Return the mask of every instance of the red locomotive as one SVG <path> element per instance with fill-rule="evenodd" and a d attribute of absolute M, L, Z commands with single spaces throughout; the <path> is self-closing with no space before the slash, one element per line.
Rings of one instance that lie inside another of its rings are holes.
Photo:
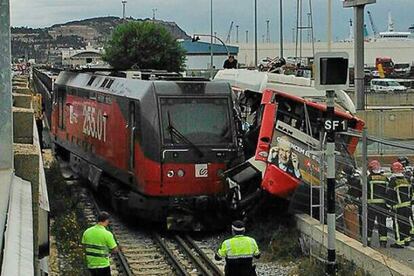
<path fill-rule="evenodd" d="M 220 210 L 225 207 L 226 186 L 220 179 L 220 174 L 239 158 L 237 135 L 233 111 L 232 89 L 228 84 L 196 80 L 145 80 L 110 76 L 112 74 L 68 72 L 61 72 L 56 81 L 53 98 L 52 123 L 51 132 L 57 152 L 70 157 L 71 166 L 76 173 L 88 179 L 92 186 L 110 202 L 113 207 L 122 213 L 153 221 L 164 222 L 168 229 L 184 229 L 197 230 L 216 226 L 221 214 Z"/>

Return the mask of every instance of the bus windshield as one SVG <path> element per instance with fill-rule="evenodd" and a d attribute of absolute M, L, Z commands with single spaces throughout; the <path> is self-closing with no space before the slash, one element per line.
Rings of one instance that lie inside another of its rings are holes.
<path fill-rule="evenodd" d="M 227 144 L 232 142 L 232 134 L 230 122 L 229 103 L 227 98 L 203 98 L 161 98 L 160 102 L 162 118 L 162 126 L 163 140 L 164 144 L 188 144 L 182 139 L 178 139 L 171 132 L 172 128 L 177 131 L 191 143 L 200 145 L 217 144 Z"/>
<path fill-rule="evenodd" d="M 275 124 L 268 161 L 288 172 L 294 177 L 299 178 L 308 183 L 318 183 L 320 170 L 320 158 L 314 153 L 319 150 L 321 142 L 326 143 L 326 133 L 323 129 L 323 123 L 326 117 L 326 111 L 294 100 L 282 97 L 276 97 L 278 105 L 276 116 Z M 349 147 L 352 137 L 338 132 L 336 135 L 335 151 L 337 152 L 336 158 L 337 162 L 336 165 L 338 170 L 355 164 L 353 153 L 349 152 Z M 347 121 L 349 128 L 353 130 L 356 126 L 356 121 L 351 119 Z M 343 119 L 340 115 L 336 115 L 338 120 Z"/>

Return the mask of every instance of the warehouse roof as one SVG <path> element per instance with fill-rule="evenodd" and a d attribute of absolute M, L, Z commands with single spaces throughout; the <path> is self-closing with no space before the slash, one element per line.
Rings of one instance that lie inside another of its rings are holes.
<path fill-rule="evenodd" d="M 192 40 L 183 40 L 179 42 L 184 49 L 186 50 L 188 56 L 189 55 L 210 55 L 210 43 L 208 42 L 198 41 L 192 42 Z M 227 51 L 225 46 L 221 44 L 213 44 L 213 54 L 216 55 L 227 55 Z M 239 51 L 239 47 L 235 46 L 231 46 L 227 45 L 228 51 L 233 55 L 237 55 Z"/>

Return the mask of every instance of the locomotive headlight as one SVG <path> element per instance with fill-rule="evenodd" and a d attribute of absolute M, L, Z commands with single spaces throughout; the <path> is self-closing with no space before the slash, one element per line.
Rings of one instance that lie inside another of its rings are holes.
<path fill-rule="evenodd" d="M 177 174 L 179 177 L 183 177 L 185 174 L 184 170 L 180 169 L 179 169 L 177 173 Z"/>
<path fill-rule="evenodd" d="M 171 170 L 167 172 L 167 177 L 171 178 L 172 177 L 174 176 L 174 171 Z"/>

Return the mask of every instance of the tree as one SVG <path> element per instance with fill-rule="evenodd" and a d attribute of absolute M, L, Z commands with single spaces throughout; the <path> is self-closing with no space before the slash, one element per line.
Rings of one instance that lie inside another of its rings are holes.
<path fill-rule="evenodd" d="M 141 69 L 151 69 L 166 70 L 175 72 L 179 72 L 184 68 L 185 56 L 185 51 L 166 29 L 161 25 L 151 22 L 138 22 L 134 21 L 119 25 L 113 32 L 112 37 L 105 46 L 105 52 L 103 59 L 116 69 L 125 70 L 132 68 L 130 67 L 136 66 Z"/>

